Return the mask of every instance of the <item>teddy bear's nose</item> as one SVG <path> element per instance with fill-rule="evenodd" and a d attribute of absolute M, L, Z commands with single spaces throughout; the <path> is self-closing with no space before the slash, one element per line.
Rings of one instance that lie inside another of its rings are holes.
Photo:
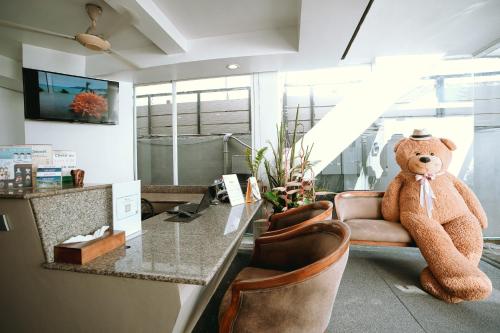
<path fill-rule="evenodd" d="M 425 157 L 420 157 L 420 162 L 427 163 L 431 161 L 432 160 L 428 157 L 427 157 L 423 156 Z"/>

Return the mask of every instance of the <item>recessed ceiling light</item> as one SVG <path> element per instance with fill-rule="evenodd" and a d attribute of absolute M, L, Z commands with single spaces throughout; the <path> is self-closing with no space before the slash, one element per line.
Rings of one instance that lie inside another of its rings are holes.
<path fill-rule="evenodd" d="M 230 64 L 226 66 L 227 69 L 232 70 L 238 69 L 241 66 L 238 64 Z"/>

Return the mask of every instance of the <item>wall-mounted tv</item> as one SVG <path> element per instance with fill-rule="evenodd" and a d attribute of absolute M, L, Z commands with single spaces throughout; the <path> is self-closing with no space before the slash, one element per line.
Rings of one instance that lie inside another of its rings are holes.
<path fill-rule="evenodd" d="M 56 73 L 38 70 L 23 68 L 23 78 L 25 109 L 25 118 L 29 119 L 104 124 L 118 124 L 118 101 L 119 83 L 115 82 Z"/>

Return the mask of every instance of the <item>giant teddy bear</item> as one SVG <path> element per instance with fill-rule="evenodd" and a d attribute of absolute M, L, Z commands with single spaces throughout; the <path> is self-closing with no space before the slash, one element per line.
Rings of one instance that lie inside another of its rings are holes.
<path fill-rule="evenodd" d="M 387 221 L 400 221 L 415 241 L 428 265 L 420 274 L 420 281 L 424 290 L 438 298 L 450 303 L 485 299 L 491 294 L 492 288 L 491 281 L 478 267 L 483 248 L 482 229 L 487 228 L 487 217 L 479 201 L 472 191 L 461 181 L 447 171 L 455 145 L 451 140 L 433 137 L 423 130 L 415 130 L 412 136 L 401 140 L 395 146 L 396 161 L 401 168 L 400 172 L 389 185 L 382 201 L 382 214 Z"/>

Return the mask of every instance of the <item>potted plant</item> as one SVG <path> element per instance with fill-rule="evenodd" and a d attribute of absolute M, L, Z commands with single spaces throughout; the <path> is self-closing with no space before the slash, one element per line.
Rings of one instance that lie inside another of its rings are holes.
<path fill-rule="evenodd" d="M 268 147 L 264 147 L 262 148 L 257 150 L 254 159 L 252 159 L 252 150 L 249 148 L 246 149 L 246 159 L 247 165 L 252 175 L 252 176 L 256 178 L 258 183 L 259 183 L 259 188 L 262 188 L 261 183 L 262 183 L 260 179 L 259 178 L 259 170 L 262 163 L 264 159 L 264 155 L 267 150 Z"/>
<path fill-rule="evenodd" d="M 262 182 L 259 178 L 259 170 L 262 163 L 264 159 L 264 155 L 267 150 L 267 147 L 264 147 L 256 151 L 254 160 L 252 157 L 252 150 L 249 148 L 247 148 L 246 153 L 246 159 L 247 165 L 253 177 L 255 177 L 259 186 L 259 189 L 262 193 Z M 253 222 L 253 231 L 254 239 L 258 238 L 258 237 L 268 229 L 269 223 L 267 219 L 258 219 Z"/>
<path fill-rule="evenodd" d="M 303 142 L 303 136 L 299 141 L 297 138 L 299 107 L 297 107 L 294 129 L 292 135 L 291 141 L 288 140 L 284 122 L 277 129 L 277 146 L 270 144 L 273 154 L 273 161 L 265 160 L 264 163 L 269 183 L 270 191 L 264 192 L 264 197 L 273 207 L 273 212 L 276 213 L 282 212 L 288 209 L 311 203 L 315 201 L 314 185 L 314 176 L 312 168 L 314 163 L 310 161 L 310 157 L 313 147 L 304 147 Z M 300 151 L 296 152 L 297 142 L 300 142 Z"/>

